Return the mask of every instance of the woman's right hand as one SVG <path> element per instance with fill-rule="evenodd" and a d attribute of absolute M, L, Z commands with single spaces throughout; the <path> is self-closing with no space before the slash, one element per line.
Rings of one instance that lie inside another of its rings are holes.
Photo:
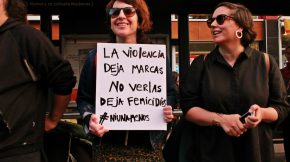
<path fill-rule="evenodd" d="M 89 125 L 89 129 L 90 133 L 91 133 L 98 136 L 98 137 L 102 137 L 105 133 L 109 131 L 108 129 L 103 126 L 104 125 L 99 124 L 99 120 L 96 114 L 92 114 L 90 120 Z"/>
<path fill-rule="evenodd" d="M 223 114 L 222 116 L 222 120 L 220 121 L 220 125 L 227 134 L 231 136 L 238 137 L 248 130 L 244 127 L 244 125 L 240 120 L 240 115 L 238 114 L 227 114 L 229 115 Z"/>

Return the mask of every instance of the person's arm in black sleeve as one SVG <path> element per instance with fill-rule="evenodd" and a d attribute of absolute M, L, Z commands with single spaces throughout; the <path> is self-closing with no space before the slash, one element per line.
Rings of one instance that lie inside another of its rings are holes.
<path fill-rule="evenodd" d="M 76 80 L 71 66 L 68 61 L 63 59 L 58 52 L 56 52 L 55 48 L 51 42 L 45 36 L 41 34 L 37 34 L 35 38 L 39 40 L 33 42 L 39 44 L 33 44 L 35 50 L 33 55 L 29 55 L 32 61 L 37 73 L 39 77 L 39 82 L 47 88 L 52 88 L 54 96 L 52 106 L 48 115 L 45 121 L 45 130 L 48 131 L 56 127 L 62 116 L 70 100 L 70 96 L 73 88 L 75 86 Z"/>
<path fill-rule="evenodd" d="M 204 56 L 200 56 L 196 58 L 195 58 L 191 64 L 188 70 L 189 71 L 186 71 L 185 77 L 181 80 L 180 85 L 181 86 L 180 91 L 181 89 L 180 94 L 181 97 L 180 102 L 180 106 L 185 116 L 188 111 L 188 110 L 194 107 L 203 107 L 202 103 L 201 94 L 201 79 L 203 71 L 203 66 Z"/>
<path fill-rule="evenodd" d="M 95 113 L 95 93 L 96 69 L 95 71 L 96 67 L 95 61 L 96 51 L 92 50 L 87 57 L 82 69 L 79 82 L 77 98 L 76 103 L 77 101 L 77 107 L 84 121 L 85 127 L 86 132 L 88 132 L 88 128 L 91 115 Z"/>

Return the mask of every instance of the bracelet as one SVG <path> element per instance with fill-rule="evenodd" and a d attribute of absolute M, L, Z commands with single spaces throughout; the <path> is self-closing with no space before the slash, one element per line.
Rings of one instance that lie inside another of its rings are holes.
<path fill-rule="evenodd" d="M 212 121 L 212 126 L 218 126 L 219 127 L 220 126 L 220 122 L 218 120 L 214 119 Z"/>
<path fill-rule="evenodd" d="M 220 121 L 216 119 L 213 119 L 212 122 L 212 126 L 220 126 Z M 218 113 L 214 113 L 217 115 L 222 118 L 223 118 L 223 114 Z"/>
<path fill-rule="evenodd" d="M 224 114 L 219 113 L 215 113 L 220 117 L 221 117 L 222 119 Z"/>

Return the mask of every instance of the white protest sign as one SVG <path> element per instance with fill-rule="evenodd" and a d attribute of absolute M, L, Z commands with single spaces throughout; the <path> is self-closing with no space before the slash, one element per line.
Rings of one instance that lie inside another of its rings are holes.
<path fill-rule="evenodd" d="M 163 117 L 163 108 L 166 104 L 166 45 L 138 44 L 129 44 L 107 43 L 97 43 L 97 58 L 96 62 L 97 66 L 96 93 L 96 113 L 100 119 L 100 123 L 102 124 L 111 130 L 166 130 L 166 124 Z"/>

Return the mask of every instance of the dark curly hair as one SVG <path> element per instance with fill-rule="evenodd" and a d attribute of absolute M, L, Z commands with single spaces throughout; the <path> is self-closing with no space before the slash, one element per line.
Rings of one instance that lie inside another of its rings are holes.
<path fill-rule="evenodd" d="M 6 0 L 5 7 L 6 13 L 7 11 L 7 16 L 11 18 L 13 18 L 19 21 L 25 22 L 26 24 L 27 20 L 27 4 L 22 0 Z"/>
<path fill-rule="evenodd" d="M 140 27 L 137 30 L 137 43 L 150 43 L 150 42 L 149 38 L 145 35 L 145 32 L 149 32 L 152 28 L 152 24 L 153 24 L 150 17 L 150 14 L 148 6 L 144 0 L 110 0 L 106 7 L 106 11 L 111 8 L 112 8 L 115 1 L 118 1 L 126 3 L 131 5 L 137 9 L 136 12 L 138 16 L 138 22 Z M 113 33 L 111 33 L 112 39 L 110 42 L 116 42 L 115 34 Z M 110 17 L 107 13 L 107 21 L 109 28 L 110 26 Z"/>
<path fill-rule="evenodd" d="M 232 12 L 231 16 L 232 16 L 235 22 L 243 29 L 242 34 L 243 32 L 243 36 L 241 39 L 241 44 L 245 47 L 249 46 L 255 39 L 256 37 L 256 33 L 253 29 L 253 22 L 252 15 L 248 8 L 247 9 L 244 5 L 227 2 L 222 2 L 218 4 L 215 9 L 216 9 L 223 6 L 231 10 Z"/>

